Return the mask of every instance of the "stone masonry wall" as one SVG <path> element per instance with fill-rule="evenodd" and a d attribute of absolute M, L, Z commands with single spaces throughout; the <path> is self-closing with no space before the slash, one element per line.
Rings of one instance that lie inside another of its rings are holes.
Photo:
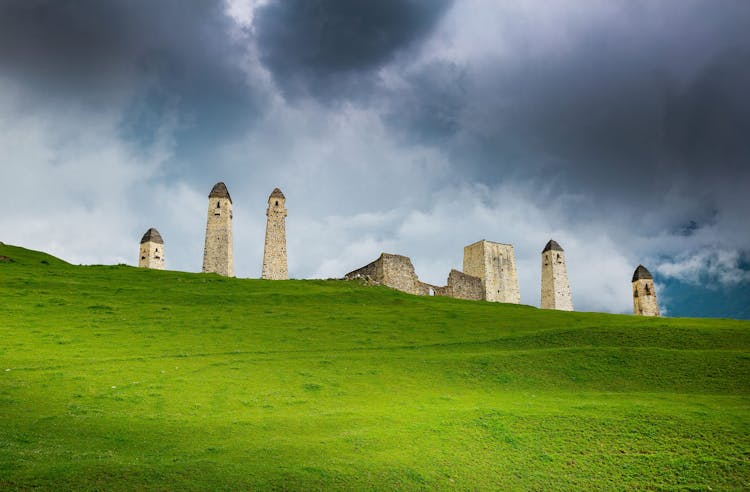
<path fill-rule="evenodd" d="M 484 287 L 484 299 L 492 302 L 520 303 L 520 294 L 516 270 L 514 250 L 512 245 L 483 240 L 464 247 L 463 273 L 482 279 Z"/>
<path fill-rule="evenodd" d="M 383 281 L 381 256 L 376 260 L 358 269 L 348 273 L 345 276 L 346 279 L 351 280 L 361 278 L 381 284 Z"/>
<path fill-rule="evenodd" d="M 559 250 L 550 250 L 542 253 L 541 306 L 542 309 L 551 309 L 572 311 L 573 307 L 565 260 L 564 252 Z"/>
<path fill-rule="evenodd" d="M 345 278 L 349 279 L 362 278 L 366 278 L 377 283 L 408 293 L 416 295 L 428 295 L 429 287 L 419 281 L 410 259 L 405 256 L 383 253 L 378 259 L 363 267 L 347 274 Z"/>
<path fill-rule="evenodd" d="M 285 206 L 285 199 L 280 196 L 274 196 L 273 193 L 269 199 L 268 209 L 266 213 L 267 219 L 262 270 L 262 278 L 274 280 L 288 280 L 287 250 L 286 247 L 285 220 L 287 213 Z"/>
<path fill-rule="evenodd" d="M 232 214 L 232 204 L 230 199 L 222 197 L 210 197 L 209 199 L 204 254 L 202 272 L 211 272 L 226 276 L 234 276 L 233 261 Z"/>
<path fill-rule="evenodd" d="M 148 241 L 140 244 L 139 253 L 139 267 L 164 270 L 164 250 L 163 245 L 152 241 Z"/>
<path fill-rule="evenodd" d="M 473 300 L 484 300 L 484 287 L 481 278 L 469 275 L 454 269 L 452 269 L 448 277 L 447 286 L 434 288 L 435 295 L 451 297 L 460 299 Z"/>
<path fill-rule="evenodd" d="M 401 291 L 416 295 L 427 295 L 428 291 L 423 284 L 419 281 L 410 258 L 400 255 L 384 254 L 380 256 L 383 260 L 383 275 L 386 285 Z"/>
<path fill-rule="evenodd" d="M 649 316 L 660 316 L 660 312 L 658 307 L 658 303 L 653 280 L 651 279 L 641 279 L 632 282 L 633 291 L 634 313 L 636 315 Z"/>

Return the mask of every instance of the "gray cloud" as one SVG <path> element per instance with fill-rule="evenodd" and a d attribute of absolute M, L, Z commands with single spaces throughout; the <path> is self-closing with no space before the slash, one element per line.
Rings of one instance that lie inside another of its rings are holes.
<path fill-rule="evenodd" d="M 450 15 L 462 21 L 457 33 L 445 28 L 437 34 L 451 39 L 434 43 L 419 61 L 400 66 L 400 83 L 392 86 L 378 103 L 385 107 L 384 118 L 401 138 L 443 148 L 463 177 L 496 184 L 507 180 L 535 182 L 553 192 L 581 194 L 590 198 L 597 206 L 569 211 L 572 216 L 613 221 L 630 234 L 656 234 L 665 229 L 681 228 L 692 221 L 699 227 L 719 225 L 720 236 L 750 236 L 750 223 L 739 224 L 738 211 L 750 209 L 750 197 L 743 191 L 750 179 L 750 100 L 745 90 L 750 84 L 750 36 L 750 4 L 741 1 L 697 2 L 608 2 L 581 9 L 564 2 L 550 4 L 546 13 L 532 12 L 522 1 L 493 5 L 478 2 L 458 3 Z M 495 23 L 497 31 L 486 45 L 475 44 L 482 34 L 467 34 L 473 24 Z M 748 247 L 734 240 L 733 247 Z"/>
<path fill-rule="evenodd" d="M 373 82 L 373 72 L 393 59 L 397 54 L 425 37 L 450 4 L 452 0 L 383 0 L 376 2 L 364 0 L 290 0 L 272 2 L 260 8 L 255 15 L 258 44 L 263 62 L 271 71 L 277 84 L 290 97 L 308 94 L 325 99 L 353 96 L 361 97 L 371 89 Z"/>
<path fill-rule="evenodd" d="M 89 0 L 62 2 L 51 0 L 9 0 L 0 3 L 0 75 L 19 81 L 36 93 L 39 104 L 47 108 L 53 105 L 64 106 L 76 102 L 105 110 L 123 107 L 121 127 L 124 137 L 147 144 L 155 138 L 154 134 L 167 118 L 176 116 L 178 124 L 175 128 L 183 139 L 176 151 L 186 165 L 189 155 L 198 151 L 194 143 L 224 140 L 246 129 L 263 109 L 262 94 L 248 83 L 248 77 L 240 64 L 247 51 L 246 40 L 236 39 L 228 34 L 235 25 L 220 2 L 166 0 L 157 2 L 139 0 L 128 2 Z"/>

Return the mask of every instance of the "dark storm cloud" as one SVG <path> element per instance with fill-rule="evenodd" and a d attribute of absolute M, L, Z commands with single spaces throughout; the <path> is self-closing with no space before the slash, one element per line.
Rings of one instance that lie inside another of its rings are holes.
<path fill-rule="evenodd" d="M 55 0 L 6 0 L 0 3 L 0 74 L 23 83 L 45 99 L 72 100 L 104 108 L 123 102 L 130 108 L 123 126 L 125 132 L 135 138 L 147 139 L 169 109 L 178 110 L 182 128 L 200 128 L 201 138 L 218 137 L 220 133 L 229 133 L 245 123 L 258 105 L 257 99 L 247 87 L 239 62 L 245 48 L 228 36 L 233 22 L 227 16 L 222 2 L 165 0 L 156 2 L 142 0 L 125 2 L 110 0 L 59 1 Z"/>
<path fill-rule="evenodd" d="M 461 115 L 468 104 L 467 84 L 469 83 L 467 71 L 454 62 L 439 60 L 428 64 L 406 78 L 407 86 L 391 96 L 395 102 L 384 114 L 384 120 L 396 130 L 396 135 L 403 135 L 420 142 L 439 144 L 441 140 L 454 135 L 462 129 Z"/>
<path fill-rule="evenodd" d="M 637 215 L 657 204 L 660 196 L 673 189 L 695 194 L 698 209 L 714 207 L 713 200 L 728 185 L 750 178 L 750 100 L 747 96 L 750 79 L 750 2 L 687 2 L 677 1 L 658 3 L 621 2 L 607 17 L 588 12 L 569 14 L 567 8 L 561 8 L 555 25 L 537 29 L 524 18 L 525 12 L 506 9 L 497 44 L 503 47 L 502 57 L 487 49 L 485 55 L 465 63 L 442 60 L 420 66 L 405 77 L 410 89 L 389 93 L 386 118 L 399 131 L 420 142 L 440 142 L 465 169 L 476 177 L 498 181 L 510 178 L 542 179 L 554 183 L 559 191 L 579 192 L 625 205 Z M 746 196 L 737 199 L 747 204 Z"/>
<path fill-rule="evenodd" d="M 288 96 L 308 94 L 325 99 L 337 97 L 364 94 L 371 88 L 373 71 L 390 61 L 402 50 L 416 43 L 427 35 L 450 4 L 451 0 L 382 0 L 375 2 L 367 0 L 291 0 L 272 2 L 256 11 L 255 23 L 262 62 L 271 70 L 276 82 Z"/>

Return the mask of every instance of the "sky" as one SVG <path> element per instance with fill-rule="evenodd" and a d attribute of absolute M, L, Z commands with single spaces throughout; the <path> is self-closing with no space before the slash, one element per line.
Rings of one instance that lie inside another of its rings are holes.
<path fill-rule="evenodd" d="M 480 239 L 514 244 L 522 303 L 540 305 L 541 249 L 553 238 L 565 249 L 574 307 L 580 311 L 632 312 L 630 278 L 640 263 L 652 272 L 664 315 L 750 318 L 750 2 L 743 0 L 616 0 L 604 1 L 454 0 L 231 0 L 227 1 L 1 0 L 0 5 L 0 206 L 0 241 L 48 252 L 75 264 L 137 264 L 139 238 L 152 226 L 164 237 L 167 269 L 197 272 L 201 269 L 208 194 L 215 182 L 224 181 L 233 197 L 235 270 L 237 277 L 260 277 L 268 194 L 277 186 L 286 194 L 289 272 L 293 278 L 338 278 L 387 252 L 410 256 L 422 281 L 443 285 L 451 268 L 461 269 L 463 247 Z"/>

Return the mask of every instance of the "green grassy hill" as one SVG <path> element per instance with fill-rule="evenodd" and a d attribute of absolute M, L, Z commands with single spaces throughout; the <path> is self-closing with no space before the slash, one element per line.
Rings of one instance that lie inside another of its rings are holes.
<path fill-rule="evenodd" d="M 50 256 L 0 244 L 0 277 L 0 489 L 294 489 L 633 489 L 750 489 L 750 322 L 698 319 L 650 319 L 619 315 L 541 311 L 532 307 L 414 296 L 344 281 L 262 281 L 114 266 L 72 266 Z"/>

